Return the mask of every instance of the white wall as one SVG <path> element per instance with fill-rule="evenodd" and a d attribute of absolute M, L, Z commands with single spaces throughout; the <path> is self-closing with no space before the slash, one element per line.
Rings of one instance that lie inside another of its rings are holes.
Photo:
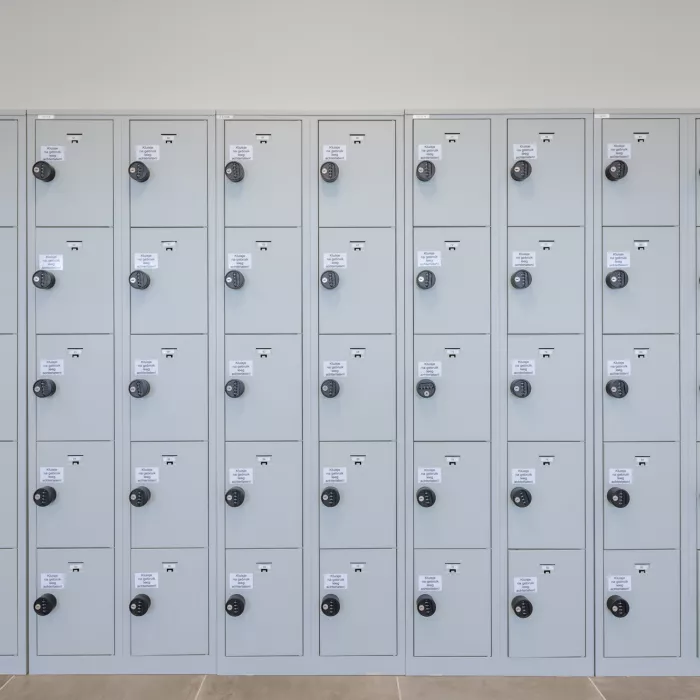
<path fill-rule="evenodd" d="M 360 110 L 417 108 L 447 108 L 700 107 L 698 45 L 700 0 L 0 0 L 0 108 L 57 109 L 201 109 Z"/>

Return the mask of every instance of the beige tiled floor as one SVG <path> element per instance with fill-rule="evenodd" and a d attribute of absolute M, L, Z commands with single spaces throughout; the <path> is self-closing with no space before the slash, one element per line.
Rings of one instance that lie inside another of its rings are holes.
<path fill-rule="evenodd" d="M 510 678 L 394 677 L 390 676 L 354 677 L 284 677 L 150 676 L 0 676 L 0 700 L 602 700 L 700 700 L 700 678 Z"/>

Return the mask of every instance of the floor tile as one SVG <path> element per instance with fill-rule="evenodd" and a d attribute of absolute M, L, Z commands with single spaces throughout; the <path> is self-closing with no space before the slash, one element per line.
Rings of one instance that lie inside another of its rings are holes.
<path fill-rule="evenodd" d="M 601 700 L 600 695 L 587 678 L 499 677 L 400 677 L 399 682 L 401 693 L 401 700 Z"/>
<path fill-rule="evenodd" d="M 5 686 L 12 676 L 8 675 L 0 675 L 0 689 L 4 686 Z"/>
<path fill-rule="evenodd" d="M 398 700 L 398 692 L 395 676 L 357 676 L 353 677 L 339 676 L 332 677 L 316 676 L 238 676 L 234 677 L 214 676 L 207 676 L 198 700 Z"/>
<path fill-rule="evenodd" d="M 594 678 L 594 683 L 606 700 L 698 700 L 700 696 L 700 678 L 694 677 L 609 677 L 605 678 Z"/>

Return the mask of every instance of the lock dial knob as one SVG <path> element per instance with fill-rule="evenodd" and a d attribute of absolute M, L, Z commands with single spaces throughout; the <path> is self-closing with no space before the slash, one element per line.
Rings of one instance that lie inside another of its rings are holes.
<path fill-rule="evenodd" d="M 244 503 L 245 499 L 245 492 L 243 488 L 237 487 L 232 487 L 226 492 L 225 497 L 225 501 L 228 506 L 235 508 L 240 507 Z"/>
<path fill-rule="evenodd" d="M 321 392 L 324 397 L 329 398 L 335 398 L 340 392 L 340 384 L 336 380 L 332 379 L 327 379 L 322 382 L 321 387 Z"/>
<path fill-rule="evenodd" d="M 37 270 L 32 276 L 32 284 L 38 289 L 50 289 L 54 287 L 56 280 L 55 275 L 51 272 L 47 270 Z"/>
<path fill-rule="evenodd" d="M 436 390 L 436 384 L 431 380 L 425 379 L 421 379 L 416 385 L 416 390 L 418 395 L 422 398 L 430 398 L 435 394 Z"/>
<path fill-rule="evenodd" d="M 129 278 L 129 283 L 132 288 L 136 290 L 144 290 L 148 288 L 150 284 L 150 277 L 147 273 L 142 270 L 136 270 L 131 272 Z"/>
<path fill-rule="evenodd" d="M 132 615 L 138 617 L 145 615 L 148 611 L 151 604 L 151 600 L 149 596 L 145 594 L 138 594 L 130 601 L 129 610 Z"/>
<path fill-rule="evenodd" d="M 517 596 L 512 599 L 511 606 L 516 616 L 524 619 L 530 617 L 533 612 L 533 604 L 524 596 Z"/>
<path fill-rule="evenodd" d="M 238 398 L 242 396 L 245 392 L 245 384 L 242 380 L 238 379 L 231 379 L 226 383 L 225 388 L 226 395 L 231 398 Z"/>
<path fill-rule="evenodd" d="M 325 506 L 331 508 L 336 506 L 340 503 L 341 497 L 340 493 L 338 489 L 333 487 L 327 487 L 322 491 L 321 496 L 321 503 Z"/>
<path fill-rule="evenodd" d="M 333 270 L 324 271 L 320 278 L 321 285 L 326 289 L 331 290 L 336 288 L 339 284 L 340 278 L 337 272 Z"/>
<path fill-rule="evenodd" d="M 144 183 L 150 178 L 150 171 L 147 165 L 142 161 L 135 161 L 130 164 L 128 169 L 129 175 L 135 182 Z"/>
<path fill-rule="evenodd" d="M 527 288 L 531 285 L 532 281 L 532 277 L 531 273 L 527 270 L 521 269 L 522 270 L 517 270 L 511 275 L 510 280 L 512 286 L 516 289 L 522 289 Z"/>
<path fill-rule="evenodd" d="M 605 170 L 605 175 L 608 180 L 613 181 L 617 181 L 623 179 L 628 173 L 628 166 L 626 162 L 621 160 L 615 160 L 608 165 Z"/>
<path fill-rule="evenodd" d="M 55 501 L 57 497 L 57 493 L 54 487 L 48 486 L 39 488 L 33 493 L 33 502 L 40 507 L 46 507 Z"/>
<path fill-rule="evenodd" d="M 240 162 L 232 161 L 227 163 L 225 167 L 225 175 L 231 182 L 235 183 L 239 183 L 244 179 L 245 175 L 245 171 L 243 166 Z"/>
<path fill-rule="evenodd" d="M 234 594 L 228 598 L 225 608 L 228 615 L 232 617 L 237 617 L 243 614 L 245 607 L 245 598 L 239 594 Z"/>
<path fill-rule="evenodd" d="M 530 177 L 532 170 L 531 164 L 526 160 L 519 160 L 515 162 L 510 171 L 512 179 L 516 181 L 523 181 Z"/>
<path fill-rule="evenodd" d="M 151 497 L 151 493 L 150 489 L 144 486 L 143 486 L 132 489 L 129 496 L 129 501 L 132 506 L 139 508 L 145 506 L 149 501 Z"/>
<path fill-rule="evenodd" d="M 321 604 L 321 612 L 328 617 L 332 617 L 336 615 L 340 612 L 340 601 L 337 595 L 332 594 L 328 594 L 323 597 Z"/>
<path fill-rule="evenodd" d="M 606 275 L 605 281 L 607 286 L 611 289 L 619 289 L 627 286 L 629 279 L 628 274 L 623 270 L 613 270 Z"/>
<path fill-rule="evenodd" d="M 432 271 L 428 270 L 423 270 L 418 273 L 416 279 L 416 283 L 419 288 L 424 290 L 431 289 L 435 285 L 436 281 L 436 276 Z"/>
<path fill-rule="evenodd" d="M 606 393 L 613 398 L 622 399 L 629 393 L 629 387 L 626 381 L 619 379 L 614 379 L 607 382 L 606 387 Z"/>
<path fill-rule="evenodd" d="M 44 182 L 50 182 L 55 178 L 56 172 L 54 167 L 49 163 L 45 161 L 37 161 L 32 167 L 32 174 L 37 179 Z"/>
<path fill-rule="evenodd" d="M 43 617 L 51 613 L 55 608 L 57 604 L 57 599 L 53 594 L 47 593 L 37 598 L 33 605 L 33 608 L 36 614 Z"/>
<path fill-rule="evenodd" d="M 608 598 L 606 602 L 606 606 L 613 616 L 620 618 L 626 617 L 629 613 L 630 607 L 628 602 L 620 596 L 614 595 Z"/>
<path fill-rule="evenodd" d="M 419 614 L 424 617 L 429 617 L 435 614 L 436 610 L 436 603 L 432 596 L 425 594 L 421 594 L 416 601 L 416 607 Z"/>
<path fill-rule="evenodd" d="M 532 501 L 532 496 L 528 489 L 517 487 L 512 489 L 510 493 L 510 497 L 512 501 L 517 507 L 522 508 L 528 507 Z"/>
<path fill-rule="evenodd" d="M 321 165 L 320 170 L 320 174 L 322 179 L 326 182 L 330 183 L 334 182 L 338 179 L 339 175 L 339 166 L 335 162 L 327 161 Z"/>
<path fill-rule="evenodd" d="M 518 379 L 512 381 L 510 385 L 510 390 L 513 395 L 519 398 L 524 398 L 528 397 L 531 393 L 532 389 L 531 385 L 529 381 L 524 379 Z"/>
<path fill-rule="evenodd" d="M 617 508 L 625 508 L 631 500 L 629 492 L 624 489 L 618 488 L 610 488 L 607 493 L 606 498 L 610 504 Z"/>
<path fill-rule="evenodd" d="M 57 387 L 55 382 L 50 379 L 39 379 L 33 383 L 33 393 L 38 398 L 46 398 L 55 394 Z"/>
<path fill-rule="evenodd" d="M 129 387 L 129 391 L 130 395 L 134 398 L 142 398 L 146 396 L 150 393 L 150 384 L 147 380 L 143 379 L 137 379 L 130 382 Z"/>
<path fill-rule="evenodd" d="M 416 493 L 416 501 L 421 507 L 428 508 L 433 506 L 437 500 L 435 492 L 429 488 L 425 487 L 419 489 Z"/>
<path fill-rule="evenodd" d="M 225 277 L 225 283 L 228 288 L 234 290 L 239 290 L 244 286 L 245 282 L 245 278 L 242 272 L 238 270 L 230 270 Z"/>
<path fill-rule="evenodd" d="M 431 161 L 424 160 L 424 161 L 419 162 L 416 168 L 416 176 L 419 181 L 425 182 L 429 181 L 434 177 L 436 169 L 434 163 Z"/>

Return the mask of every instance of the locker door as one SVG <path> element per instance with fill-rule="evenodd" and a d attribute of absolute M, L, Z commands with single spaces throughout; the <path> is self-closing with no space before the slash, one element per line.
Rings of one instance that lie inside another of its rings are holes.
<path fill-rule="evenodd" d="M 420 657 L 489 656 L 491 652 L 491 576 L 491 550 L 441 550 L 416 550 L 414 562 L 414 655 Z M 417 610 L 420 596 L 430 596 L 436 611 L 430 616 L 421 615 Z"/>
<path fill-rule="evenodd" d="M 601 172 L 603 213 L 602 226 L 677 226 L 679 222 L 679 119 L 602 119 L 603 138 L 602 167 L 606 171 L 614 161 L 621 161 L 627 165 L 628 172 L 622 179 L 612 180 Z"/>
<path fill-rule="evenodd" d="M 299 336 L 260 335 L 255 336 L 226 336 L 226 370 L 227 386 L 232 387 L 231 382 L 238 382 L 237 386 L 244 388 L 240 395 L 221 387 L 226 394 L 225 406 L 226 440 L 297 440 L 301 438 L 301 412 L 302 400 L 301 377 L 301 340 Z"/>
<path fill-rule="evenodd" d="M 113 333 L 113 230 L 109 228 L 78 229 L 41 228 L 36 230 L 36 271 L 47 270 L 55 277 L 54 286 L 49 289 L 36 288 L 34 296 L 35 302 L 36 333 L 41 334 L 68 333 L 105 334 Z"/>
<path fill-rule="evenodd" d="M 131 286 L 131 333 L 136 334 L 177 333 L 186 334 L 207 333 L 207 229 L 131 229 L 131 250 L 133 271 L 129 278 Z M 138 270 L 148 276 L 150 282 L 146 288 L 135 288 L 131 281 Z"/>
<path fill-rule="evenodd" d="M 58 120 L 36 121 L 35 160 L 48 162 L 55 169 L 55 177 L 50 182 L 34 179 L 36 226 L 73 227 L 112 227 L 114 206 L 113 197 L 113 122 L 106 120 Z"/>
<path fill-rule="evenodd" d="M 36 626 L 38 656 L 75 656 L 114 655 L 114 552 L 109 549 L 42 549 L 37 551 L 37 576 L 36 587 L 37 597 L 48 593 L 55 596 L 57 603 L 52 612 L 42 618 L 31 612 Z"/>
<path fill-rule="evenodd" d="M 319 121 L 318 147 L 319 187 L 319 227 L 391 227 L 395 225 L 395 196 L 396 182 L 395 159 L 395 121 L 332 121 Z M 339 170 L 337 179 L 331 183 L 323 180 L 323 171 L 326 161 L 335 164 Z"/>
<path fill-rule="evenodd" d="M 297 227 L 301 225 L 301 201 L 302 197 L 301 176 L 302 142 L 300 121 L 288 121 L 274 120 L 252 121 L 226 120 L 225 125 L 225 162 L 238 162 L 243 169 L 243 180 L 233 182 L 224 172 L 225 226 L 248 227 Z"/>
<path fill-rule="evenodd" d="M 131 521 L 131 546 L 135 548 L 170 547 L 206 547 L 208 542 L 208 447 L 206 442 L 194 443 L 178 442 L 160 443 L 131 443 L 131 489 L 147 488 L 151 497 L 143 507 L 130 507 Z"/>
<path fill-rule="evenodd" d="M 0 166 L 0 227 L 16 227 L 18 222 L 18 182 L 19 178 L 18 163 L 19 142 L 18 137 L 18 122 L 14 119 L 0 119 L 0 151 L 3 155 L 2 162 Z"/>
<path fill-rule="evenodd" d="M 37 336 L 36 379 L 51 379 L 56 385 L 56 392 L 51 396 L 34 399 L 36 415 L 38 441 L 84 440 L 105 441 L 113 440 L 114 400 L 114 377 L 113 340 L 112 336 L 68 335 Z M 16 403 L 12 400 L 13 412 Z"/>
<path fill-rule="evenodd" d="M 302 240 L 301 229 L 285 229 L 256 228 L 252 229 L 226 229 L 226 257 L 225 268 L 221 273 L 221 283 L 224 287 L 226 333 L 300 333 L 302 320 Z M 236 272 L 237 280 L 228 276 L 230 271 Z"/>
<path fill-rule="evenodd" d="M 17 360 L 17 335 L 0 335 L 0 365 L 5 369 L 0 376 L 0 441 L 17 441 L 17 373 L 18 369 Z"/>
<path fill-rule="evenodd" d="M 131 440 L 136 441 L 207 440 L 208 435 L 208 364 L 206 336 L 131 336 L 132 379 L 145 379 L 150 384 L 150 393 L 141 398 L 129 397 L 131 421 Z"/>
<path fill-rule="evenodd" d="M 302 550 L 265 549 L 261 550 L 228 550 L 226 554 L 227 589 L 227 602 L 235 595 L 243 598 L 244 611 L 238 616 L 226 615 L 226 656 L 300 656 L 303 652 L 303 627 Z"/>
<path fill-rule="evenodd" d="M 414 226 L 489 226 L 490 219 L 490 119 L 456 120 L 413 120 L 414 168 L 413 190 L 414 200 Z M 434 167 L 434 174 L 429 180 L 421 179 L 417 170 L 426 161 L 430 161 Z"/>
<path fill-rule="evenodd" d="M 56 492 L 56 499 L 47 506 L 41 507 L 29 503 L 29 508 L 35 510 L 37 547 L 112 547 L 114 543 L 114 453 L 112 442 L 44 442 L 37 443 L 36 489 L 51 488 Z"/>
<path fill-rule="evenodd" d="M 0 549 L 0 656 L 13 656 L 18 654 L 18 582 L 17 549 Z"/>
<path fill-rule="evenodd" d="M 16 548 L 18 543 L 17 523 L 18 477 L 17 442 L 0 442 L 0 548 Z"/>
<path fill-rule="evenodd" d="M 320 229 L 319 237 L 319 333 L 325 334 L 340 333 L 393 333 L 395 329 L 395 287 L 396 283 L 395 262 L 395 232 L 393 228 L 380 229 Z M 331 287 L 330 275 L 337 275 L 337 286 Z"/>
<path fill-rule="evenodd" d="M 0 307 L 0 333 L 17 333 L 18 304 L 17 299 L 18 290 L 17 277 L 18 264 L 17 243 L 17 228 L 0 228 L 0 255 L 5 263 L 3 274 L 0 278 L 0 297 L 4 302 Z M 0 216 L 2 216 L 2 210 L 0 205 Z M 0 129 L 4 122 L 0 121 Z"/>
<path fill-rule="evenodd" d="M 490 228 L 462 228 L 458 229 L 416 228 L 414 232 L 414 279 L 413 298 L 414 330 L 415 334 L 442 333 L 488 333 L 490 329 L 490 295 L 483 292 L 490 289 Z"/>

